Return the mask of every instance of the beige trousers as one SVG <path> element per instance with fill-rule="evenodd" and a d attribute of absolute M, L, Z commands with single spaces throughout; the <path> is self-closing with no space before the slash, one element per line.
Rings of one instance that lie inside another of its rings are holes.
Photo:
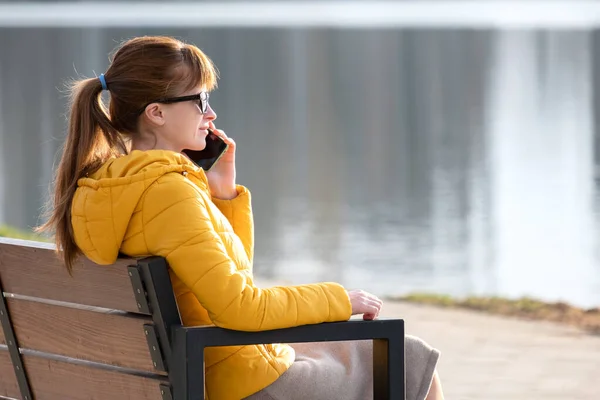
<path fill-rule="evenodd" d="M 249 400 L 369 400 L 373 399 L 372 352 L 372 341 L 349 341 L 347 342 L 327 342 L 290 344 L 296 351 L 295 362 L 284 374 L 271 385 L 247 398 Z M 407 400 L 425 400 L 431 384 L 440 353 L 418 338 L 407 335 L 405 341 L 406 373 L 406 388 Z"/>

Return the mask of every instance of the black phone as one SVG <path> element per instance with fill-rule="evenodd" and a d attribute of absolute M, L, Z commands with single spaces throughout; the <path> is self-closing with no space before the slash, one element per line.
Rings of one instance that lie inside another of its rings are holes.
<path fill-rule="evenodd" d="M 209 171 L 213 166 L 227 150 L 229 146 L 220 137 L 216 135 L 210 130 L 206 138 L 206 147 L 202 150 L 194 150 L 184 149 L 182 152 L 188 156 L 196 165 L 206 171 Z"/>

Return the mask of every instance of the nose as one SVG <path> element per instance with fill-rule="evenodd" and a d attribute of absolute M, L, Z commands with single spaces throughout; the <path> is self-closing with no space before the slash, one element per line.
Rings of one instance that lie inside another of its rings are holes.
<path fill-rule="evenodd" d="M 211 121 L 212 121 L 216 120 L 217 116 L 217 115 L 209 104 L 205 113 L 204 114 L 204 119 Z"/>

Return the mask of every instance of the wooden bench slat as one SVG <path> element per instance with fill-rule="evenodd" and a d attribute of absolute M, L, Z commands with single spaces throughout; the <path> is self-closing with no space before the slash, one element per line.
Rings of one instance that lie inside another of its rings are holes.
<path fill-rule="evenodd" d="M 121 259 L 111 266 L 101 266 L 93 263 L 83 257 L 74 265 L 73 276 L 69 276 L 68 272 L 56 255 L 52 244 L 6 238 L 0 237 L 0 278 L 5 292 L 60 301 L 128 311 L 138 313 L 138 308 L 128 275 L 127 266 L 135 264 L 133 260 Z"/>
<path fill-rule="evenodd" d="M 11 298 L 6 298 L 19 346 L 23 348 L 85 360 L 156 373 L 154 368 L 143 327 L 144 323 L 152 323 L 152 318 L 132 315 L 112 314 Z"/>
<path fill-rule="evenodd" d="M 24 363 L 35 399 L 54 400 L 92 400 L 117 399 L 140 400 L 162 400 L 159 384 L 167 382 L 166 378 L 162 380 L 120 373 L 86 366 L 67 363 L 62 361 L 47 359 L 31 355 L 24 355 Z"/>
<path fill-rule="evenodd" d="M 0 396 L 18 399 L 22 398 L 20 392 L 11 361 L 9 353 L 7 349 L 0 349 Z"/>

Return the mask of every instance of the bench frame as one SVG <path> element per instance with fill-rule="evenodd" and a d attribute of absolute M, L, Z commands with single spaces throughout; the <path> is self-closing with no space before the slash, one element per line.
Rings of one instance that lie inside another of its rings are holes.
<path fill-rule="evenodd" d="M 0 282 L 0 325 L 2 326 L 11 361 L 21 394 L 24 400 L 33 400 L 29 383 L 23 363 L 14 330 L 11 320 L 1 281 Z"/>
<path fill-rule="evenodd" d="M 171 284 L 167 261 L 160 257 L 150 257 L 136 261 L 137 265 L 128 266 L 128 271 L 139 312 L 152 316 L 153 324 L 145 324 L 144 329 L 155 370 L 168 372 L 169 384 L 160 384 L 162 400 L 196 400 L 205 398 L 204 353 L 206 347 L 260 344 L 267 343 L 287 343 L 366 340 L 373 340 L 373 370 L 374 400 L 405 400 L 405 386 L 404 321 L 400 319 L 386 319 L 371 321 L 354 320 L 256 332 L 235 331 L 212 326 L 194 327 L 183 327 Z M 34 400 L 22 361 L 0 282 L 0 318 L 23 400 Z"/>

